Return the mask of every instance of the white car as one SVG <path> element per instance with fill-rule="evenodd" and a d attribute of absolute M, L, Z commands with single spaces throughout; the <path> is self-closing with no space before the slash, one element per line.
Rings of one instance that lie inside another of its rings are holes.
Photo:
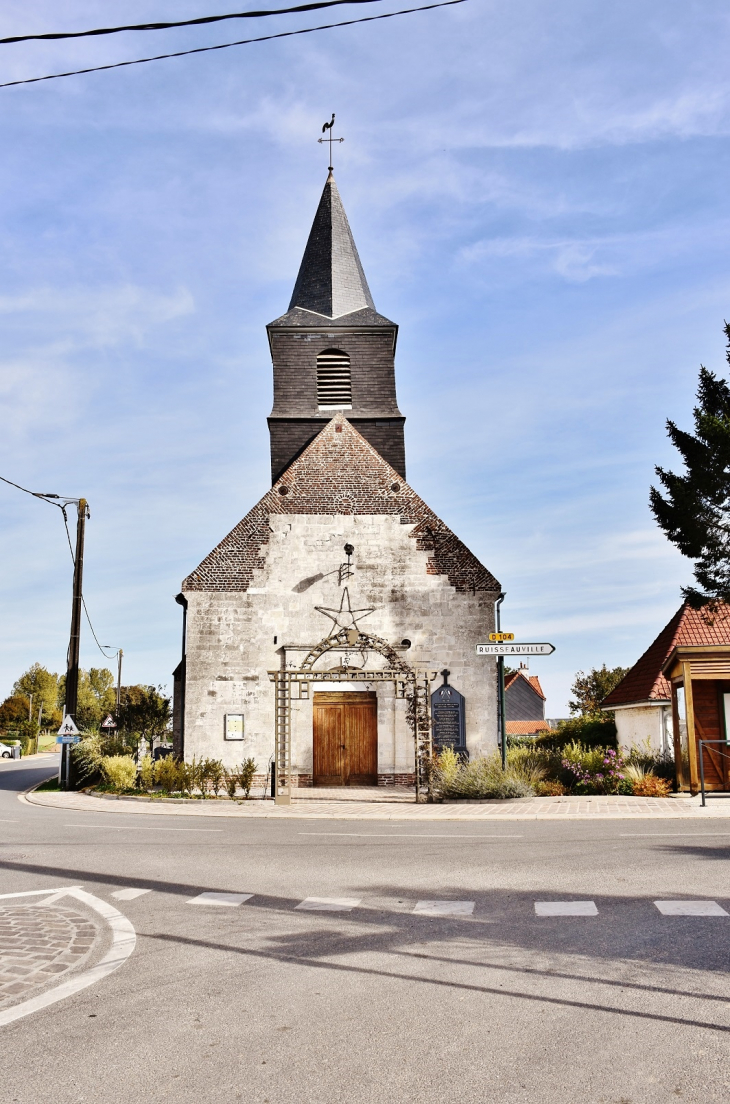
<path fill-rule="evenodd" d="M 0 743 L 0 757 L 5 758 L 12 758 L 13 753 L 10 747 L 4 743 Z"/>

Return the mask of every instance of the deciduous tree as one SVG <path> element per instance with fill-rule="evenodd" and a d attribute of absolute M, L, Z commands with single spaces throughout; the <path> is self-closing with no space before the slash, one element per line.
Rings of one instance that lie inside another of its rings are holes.
<path fill-rule="evenodd" d="M 577 672 L 571 691 L 574 699 L 568 702 L 571 714 L 602 719 L 610 719 L 608 714 L 604 714 L 601 708 L 601 703 L 608 695 L 621 681 L 628 672 L 629 668 L 617 667 L 610 669 L 604 663 L 601 668 L 592 668 L 587 674 L 582 671 Z"/>

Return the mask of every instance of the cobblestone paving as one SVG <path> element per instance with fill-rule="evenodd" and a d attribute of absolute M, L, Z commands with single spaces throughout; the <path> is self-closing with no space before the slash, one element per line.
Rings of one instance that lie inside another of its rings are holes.
<path fill-rule="evenodd" d="M 162 802 L 135 797 L 94 796 L 83 793 L 42 792 L 29 794 L 25 799 L 28 803 L 75 812 L 147 814 L 161 816 L 260 818 L 283 819 L 337 819 L 445 821 L 584 820 L 714 819 L 730 817 L 730 795 L 708 795 L 706 808 L 701 808 L 699 795 L 695 798 L 583 797 L 537 798 L 489 803 L 456 802 L 415 805 L 413 794 L 398 788 L 392 793 L 380 788 L 363 790 L 354 787 L 343 797 L 341 790 L 334 800 L 332 790 L 294 790 L 291 806 L 274 806 L 271 801 L 254 800 L 242 803 L 219 800 L 193 801 L 177 805 L 174 801 Z"/>
<path fill-rule="evenodd" d="M 84 963 L 97 937 L 97 929 L 94 923 L 83 914 L 66 905 L 45 906 L 36 901 L 32 903 L 0 904 L 0 1008 L 31 996 L 68 971 Z"/>

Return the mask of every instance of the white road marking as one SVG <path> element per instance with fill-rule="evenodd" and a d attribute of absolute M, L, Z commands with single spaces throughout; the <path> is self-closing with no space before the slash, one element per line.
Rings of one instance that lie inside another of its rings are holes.
<path fill-rule="evenodd" d="M 599 914 L 594 901 L 535 901 L 534 906 L 536 915 L 540 917 L 571 916 L 595 916 Z"/>
<path fill-rule="evenodd" d="M 111 897 L 117 900 L 126 901 L 133 900 L 140 896 L 152 891 L 148 889 L 138 888 L 126 888 L 112 893 Z"/>
<path fill-rule="evenodd" d="M 136 933 L 130 921 L 111 905 L 79 888 L 73 887 L 62 892 L 84 903 L 102 916 L 112 930 L 112 944 L 108 952 L 95 966 L 72 977 L 52 989 L 0 1012 L 0 1027 L 47 1007 L 95 983 L 120 967 L 132 953 L 136 944 Z M 8 894 L 3 897 L 36 896 L 40 891 L 30 891 L 26 894 Z"/>
<path fill-rule="evenodd" d="M 69 892 L 71 890 L 80 890 L 82 886 L 75 886 L 71 887 L 51 888 L 31 891 L 24 891 L 4 894 L 0 894 L 0 899 L 5 899 L 29 896 L 39 896 L 49 894 L 60 894 Z"/>
<path fill-rule="evenodd" d="M 476 834 L 418 833 L 368 833 L 346 832 L 300 832 L 299 835 L 306 836 L 339 836 L 376 839 L 381 838 L 441 838 L 453 840 L 458 839 L 522 839 L 522 835 L 495 834 L 491 835 L 483 834 Z"/>
<path fill-rule="evenodd" d="M 118 825 L 109 824 L 97 825 L 83 823 L 65 824 L 64 827 L 77 828 L 90 828 L 97 829 L 101 828 L 123 830 L 139 830 L 160 832 L 161 831 L 196 832 L 221 833 L 223 829 L 185 828 L 146 826 Z"/>
<path fill-rule="evenodd" d="M 622 838 L 659 838 L 664 839 L 694 837 L 725 837 L 730 838 L 730 833 L 726 832 L 715 832 L 711 833 L 703 832 L 693 832 L 675 833 L 619 833 Z"/>
<path fill-rule="evenodd" d="M 360 899 L 346 898 L 332 898 L 308 897 L 297 905 L 294 909 L 312 911 L 350 911 L 360 904 Z"/>
<path fill-rule="evenodd" d="M 236 907 L 253 897 L 253 894 L 247 893 L 236 893 L 208 891 L 200 894 L 194 898 L 187 901 L 187 903 L 192 904 L 210 905 L 228 907 Z"/>
<path fill-rule="evenodd" d="M 418 902 L 413 910 L 414 914 L 436 917 L 449 916 L 467 916 L 472 915 L 475 907 L 475 902 L 471 901 L 429 901 L 423 900 Z"/>
<path fill-rule="evenodd" d="M 661 914 L 668 916 L 729 916 L 728 912 L 715 901 L 686 901 L 676 900 L 674 901 L 655 901 L 654 904 Z"/>

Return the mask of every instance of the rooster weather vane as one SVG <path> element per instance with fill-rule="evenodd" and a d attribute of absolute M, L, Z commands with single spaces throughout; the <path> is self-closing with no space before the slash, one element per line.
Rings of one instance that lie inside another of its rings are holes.
<path fill-rule="evenodd" d="M 344 138 L 334 138 L 332 134 L 332 130 L 334 126 L 335 118 L 335 113 L 333 113 L 330 122 L 325 122 L 322 128 L 322 135 L 329 131 L 328 137 L 322 137 L 318 139 L 319 144 L 329 143 L 329 171 L 333 172 L 332 155 L 332 146 L 333 142 L 343 143 Z"/>

